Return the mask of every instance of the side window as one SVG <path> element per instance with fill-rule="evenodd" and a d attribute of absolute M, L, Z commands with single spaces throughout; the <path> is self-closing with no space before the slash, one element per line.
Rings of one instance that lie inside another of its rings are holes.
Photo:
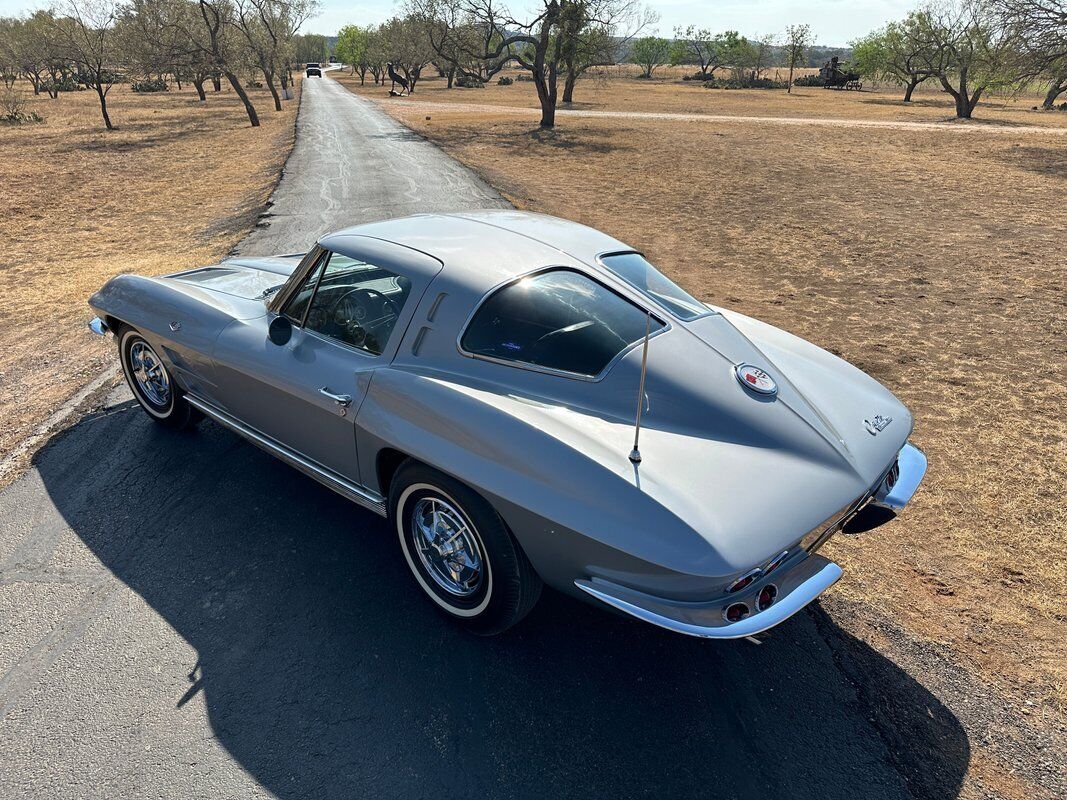
<path fill-rule="evenodd" d="M 560 269 L 538 273 L 502 287 L 482 304 L 471 320 L 461 340 L 462 349 L 473 354 L 587 376 L 596 376 L 625 348 L 645 336 L 647 313 L 601 284 L 578 272 Z M 664 325 L 653 316 L 650 326 L 654 332 Z"/>
<path fill-rule="evenodd" d="M 305 328 L 375 355 L 381 354 L 395 326 L 410 292 L 411 284 L 409 279 L 373 265 L 336 253 L 330 253 L 313 287 L 303 324 Z M 294 305 L 302 299 L 304 287 L 294 297 Z"/>
<path fill-rule="evenodd" d="M 709 313 L 708 307 L 698 301 L 661 273 L 639 253 L 631 252 L 606 255 L 601 257 L 600 262 L 647 296 L 661 304 L 681 319 L 688 321 Z"/>
<path fill-rule="evenodd" d="M 324 253 L 318 260 L 314 267 L 310 270 L 304 282 L 289 300 L 283 312 L 287 316 L 298 325 L 302 324 L 318 278 L 328 257 L 328 253 Z"/>

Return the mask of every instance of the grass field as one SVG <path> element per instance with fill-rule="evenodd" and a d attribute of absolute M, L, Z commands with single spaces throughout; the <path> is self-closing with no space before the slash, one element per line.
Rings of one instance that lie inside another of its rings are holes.
<path fill-rule="evenodd" d="M 901 102 L 903 91 L 894 88 L 860 92 L 825 90 L 820 88 L 795 87 L 792 94 L 777 90 L 733 90 L 705 89 L 699 82 L 686 82 L 658 74 L 651 80 L 621 79 L 611 77 L 621 68 L 614 67 L 605 69 L 608 78 L 591 77 L 578 83 L 573 104 L 560 106 L 561 111 L 594 111 L 776 117 L 898 122 L 945 122 L 955 117 L 951 99 L 931 82 L 921 85 L 908 105 Z M 537 104 L 533 83 L 517 81 L 508 87 L 491 83 L 480 89 L 447 89 L 444 80 L 430 79 L 419 82 L 411 99 L 423 102 L 486 105 L 498 107 L 529 107 Z M 968 125 L 974 127 L 990 125 L 1067 128 L 1067 113 L 1033 110 L 1041 98 L 1034 96 L 993 96 L 982 101 Z M 381 97 L 382 88 L 375 89 L 368 76 L 368 85 L 360 88 L 358 78 L 333 73 L 347 86 Z M 509 70 L 508 76 L 517 77 L 522 73 Z"/>
<path fill-rule="evenodd" d="M 193 88 L 139 96 L 120 84 L 109 95 L 109 109 L 117 131 L 103 130 L 95 94 L 89 91 L 29 99 L 28 111 L 38 111 L 45 123 L 0 126 L 0 204 L 5 216 L 4 234 L 0 239 L 0 294 L 5 299 L 0 315 L 0 454 L 5 452 L 106 366 L 114 365 L 113 343 L 87 334 L 87 297 L 110 277 L 121 272 L 158 274 L 218 260 L 249 230 L 273 187 L 292 145 L 297 101 L 288 102 L 281 113 L 274 112 L 267 90 L 251 90 L 263 126 L 252 129 L 233 91 L 209 94 L 207 104 L 198 104 Z"/>
<path fill-rule="evenodd" d="M 389 112 L 481 173 L 521 208 L 547 212 L 601 228 L 638 248 L 695 295 L 794 331 L 858 365 L 892 389 L 916 414 L 914 438 L 929 454 L 930 470 L 917 500 L 898 521 L 866 537 L 834 539 L 828 553 L 846 566 L 846 578 L 833 593 L 908 635 L 944 647 L 960 665 L 1020 705 L 1023 713 L 1061 722 L 1067 696 L 1063 642 L 1067 640 L 1067 514 L 1062 497 L 1067 475 L 1067 250 L 1067 137 L 1042 132 L 911 130 L 636 119 L 560 117 L 556 133 L 537 132 L 536 118 L 493 109 L 537 104 L 531 83 L 446 92 L 439 81 L 420 84 L 415 98 L 432 107 L 384 98 L 383 88 L 358 87 L 345 75 L 343 83 L 380 101 Z M 768 116 L 817 116 L 843 119 L 943 121 L 953 113 L 947 97 L 927 92 L 907 108 L 895 93 L 712 91 L 681 83 L 618 80 L 582 83 L 576 96 L 589 108 Z M 1067 114 L 1029 112 L 1034 98 L 980 105 L 978 117 L 1005 126 L 1067 126 Z"/>

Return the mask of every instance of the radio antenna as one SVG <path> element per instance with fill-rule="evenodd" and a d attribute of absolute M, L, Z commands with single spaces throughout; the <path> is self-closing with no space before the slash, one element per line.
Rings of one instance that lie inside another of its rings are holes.
<path fill-rule="evenodd" d="M 651 325 L 651 312 L 646 314 L 646 330 L 643 345 L 640 378 L 637 399 L 634 444 L 633 449 L 629 455 L 629 459 L 635 464 L 641 463 L 642 458 L 639 448 L 639 439 L 642 416 L 644 408 L 645 384 L 648 348 Z"/>

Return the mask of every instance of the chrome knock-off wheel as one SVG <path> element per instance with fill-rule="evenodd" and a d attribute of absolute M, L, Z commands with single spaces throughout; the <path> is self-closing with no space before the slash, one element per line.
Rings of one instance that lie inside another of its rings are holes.
<path fill-rule="evenodd" d="M 533 607 L 541 591 L 541 581 L 501 517 L 485 499 L 467 485 L 424 464 L 409 459 L 398 468 L 389 485 L 389 515 L 395 526 L 403 555 L 418 585 L 427 597 L 450 618 L 476 634 L 489 635 L 501 632 L 517 622 Z"/>
<path fill-rule="evenodd" d="M 457 597 L 469 597 L 480 589 L 484 571 L 483 556 L 476 537 L 458 510 L 439 497 L 428 496 L 418 499 L 412 506 L 410 530 L 414 549 L 427 573 L 445 591 Z"/>
<path fill-rule="evenodd" d="M 133 343 L 130 348 L 130 366 L 133 377 L 142 392 L 156 406 L 165 407 L 169 403 L 171 391 L 169 377 L 163 365 L 157 355 L 145 341 L 140 340 Z"/>
<path fill-rule="evenodd" d="M 167 427 L 180 429 L 192 425 L 201 417 L 187 402 L 181 389 L 174 381 L 165 364 L 149 342 L 136 330 L 126 327 L 118 332 L 120 357 L 125 378 L 136 399 L 144 411 L 157 422 Z"/>

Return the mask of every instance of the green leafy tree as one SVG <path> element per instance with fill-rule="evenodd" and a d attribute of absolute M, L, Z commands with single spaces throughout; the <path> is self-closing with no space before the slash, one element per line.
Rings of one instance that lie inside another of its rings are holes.
<path fill-rule="evenodd" d="M 641 77 L 646 78 L 651 78 L 655 69 L 668 62 L 670 56 L 671 44 L 667 39 L 655 36 L 647 36 L 636 39 L 633 43 L 629 56 L 630 62 L 641 66 L 643 70 Z"/>
<path fill-rule="evenodd" d="M 813 43 L 810 25 L 804 24 L 802 25 L 791 25 L 786 28 L 784 47 L 789 73 L 787 92 L 791 93 L 795 68 L 805 63 L 806 53 Z"/>
<path fill-rule="evenodd" d="M 353 74 L 359 74 L 361 83 L 363 86 L 368 66 L 368 46 L 370 42 L 369 29 L 353 25 L 347 25 L 340 30 L 334 48 L 335 54 L 341 62 L 349 64 Z"/>
<path fill-rule="evenodd" d="M 915 88 L 925 81 L 937 75 L 934 65 L 937 61 L 928 12 L 918 11 L 909 14 L 903 21 L 891 23 L 850 44 L 853 48 L 852 63 L 860 73 L 880 79 L 897 82 L 905 86 L 904 102 L 910 102 Z"/>

